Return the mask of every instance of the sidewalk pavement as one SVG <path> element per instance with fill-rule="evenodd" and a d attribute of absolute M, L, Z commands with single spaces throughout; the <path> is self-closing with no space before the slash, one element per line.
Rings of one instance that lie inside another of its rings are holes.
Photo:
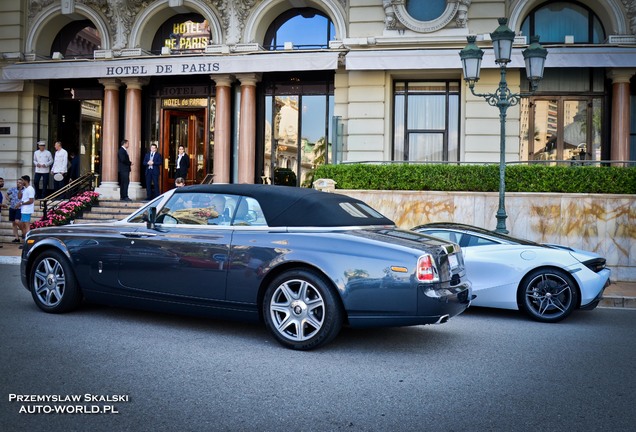
<path fill-rule="evenodd" d="M 603 298 L 599 304 L 599 307 L 626 308 L 636 309 L 636 282 L 612 281 L 612 284 L 605 290 Z M 2 243 L 3 248 L 0 248 L 0 264 L 11 264 L 20 265 L 21 250 L 18 244 L 12 243 Z"/>

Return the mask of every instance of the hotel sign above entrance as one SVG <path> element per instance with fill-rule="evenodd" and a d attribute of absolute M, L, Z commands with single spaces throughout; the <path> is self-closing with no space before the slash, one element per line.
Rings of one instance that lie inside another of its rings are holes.
<path fill-rule="evenodd" d="M 126 59 L 84 60 L 59 60 L 16 63 L 2 67 L 2 79 L 9 80 L 89 78 L 119 78 L 203 74 L 229 74 L 289 71 L 334 70 L 338 67 L 338 52 L 321 52 L 281 53 L 273 52 L 269 53 L 215 56 L 201 54 L 189 56 L 176 56 L 172 57 L 160 56 L 144 58 Z"/>
<path fill-rule="evenodd" d="M 200 74 L 205 73 L 215 73 L 220 71 L 220 63 L 200 62 L 199 63 L 181 64 L 182 65 L 164 64 L 156 65 L 152 66 L 148 65 L 126 66 L 110 66 L 106 67 L 106 77 L 117 76 L 135 76 L 158 75 Z M 175 71 L 175 66 L 180 69 Z"/>

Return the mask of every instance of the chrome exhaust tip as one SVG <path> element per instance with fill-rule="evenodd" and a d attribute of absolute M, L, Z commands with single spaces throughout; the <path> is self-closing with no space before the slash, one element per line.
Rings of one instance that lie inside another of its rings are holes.
<path fill-rule="evenodd" d="M 447 314 L 440 317 L 435 324 L 441 324 L 445 323 L 449 320 L 450 316 Z"/>

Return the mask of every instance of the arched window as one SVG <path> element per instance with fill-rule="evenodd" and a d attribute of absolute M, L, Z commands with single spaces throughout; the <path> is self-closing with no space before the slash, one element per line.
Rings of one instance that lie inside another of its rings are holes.
<path fill-rule="evenodd" d="M 596 44 L 603 43 L 605 39 L 605 31 L 598 17 L 586 6 L 577 2 L 549 2 L 541 5 L 532 11 L 523 22 L 521 26 L 522 34 L 526 36 L 540 35 L 542 44 L 561 44 L 565 42 L 566 36 L 572 36 L 575 44 Z"/>
<path fill-rule="evenodd" d="M 89 20 L 73 21 L 66 25 L 57 35 L 51 47 L 51 55 L 55 52 L 60 52 L 66 58 L 93 58 L 94 51 L 100 49 L 101 45 L 101 37 L 94 24 Z"/>
<path fill-rule="evenodd" d="M 315 49 L 328 48 L 329 42 L 335 39 L 335 29 L 333 23 L 324 13 L 312 8 L 299 8 L 289 10 L 278 16 L 271 24 L 266 33 L 263 46 L 267 49 L 272 51 L 284 49 L 285 42 L 292 42 L 295 48 L 304 49 Z"/>

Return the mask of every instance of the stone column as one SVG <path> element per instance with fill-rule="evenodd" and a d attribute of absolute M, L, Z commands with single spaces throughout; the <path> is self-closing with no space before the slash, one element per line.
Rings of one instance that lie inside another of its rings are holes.
<path fill-rule="evenodd" d="M 260 79 L 260 74 L 243 74 L 236 77 L 241 83 L 241 94 L 240 109 L 239 132 L 238 159 L 238 183 L 246 183 L 253 184 L 255 177 L 255 161 L 256 139 L 256 84 Z"/>
<path fill-rule="evenodd" d="M 119 89 L 121 85 L 120 81 L 116 79 L 104 79 L 99 81 L 104 87 L 104 96 L 101 157 L 100 155 L 101 175 L 100 183 L 96 190 L 104 199 L 119 199 L 119 194 L 117 164 L 117 154 L 119 145 L 118 141 L 119 129 Z"/>
<path fill-rule="evenodd" d="M 132 199 L 141 199 L 146 196 L 145 192 L 142 193 L 142 189 L 140 180 L 141 170 L 141 156 L 142 152 L 141 145 L 141 112 L 142 106 L 141 87 L 147 83 L 146 79 L 130 78 L 121 80 L 126 86 L 125 125 L 124 139 L 128 139 L 129 143 L 128 153 L 132 163 L 130 176 L 129 195 Z"/>
<path fill-rule="evenodd" d="M 611 124 L 611 160 L 629 160 L 630 128 L 630 79 L 636 72 L 636 70 L 626 69 L 613 69 L 608 72 L 608 76 L 612 81 L 612 101 Z"/>
<path fill-rule="evenodd" d="M 210 76 L 216 82 L 216 105 L 214 129 L 214 144 L 213 167 L 214 183 L 229 183 L 230 179 L 231 161 L 230 157 L 231 153 L 231 119 L 232 115 L 231 98 L 231 93 L 232 77 L 228 75 L 222 75 L 220 76 Z"/>

